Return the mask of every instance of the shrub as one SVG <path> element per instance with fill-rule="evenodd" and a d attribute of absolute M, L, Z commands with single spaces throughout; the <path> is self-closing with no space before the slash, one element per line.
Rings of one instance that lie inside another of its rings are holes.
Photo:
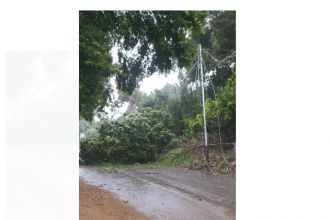
<path fill-rule="evenodd" d="M 182 143 L 186 141 L 186 136 L 184 135 L 180 136 L 179 139 L 180 139 Z"/>
<path fill-rule="evenodd" d="M 87 138 L 81 142 L 80 150 L 80 156 L 87 164 L 107 162 L 116 163 L 145 163 L 153 159 L 156 153 L 156 148 L 158 153 L 160 152 L 168 147 L 174 136 L 174 134 L 166 127 L 170 126 L 166 121 L 158 120 L 157 117 L 163 117 L 162 112 L 148 108 L 140 110 L 142 112 L 136 112 L 130 111 L 118 119 L 110 122 L 104 120 L 101 123 L 96 137 L 92 138 Z"/>
<path fill-rule="evenodd" d="M 115 173 L 119 173 L 119 170 L 117 169 L 114 170 Z"/>
<path fill-rule="evenodd" d="M 174 163 L 176 165 L 182 164 L 186 162 L 184 161 L 188 159 L 192 156 L 188 155 L 186 157 L 182 154 L 181 153 L 182 149 L 178 149 L 176 150 L 172 150 L 166 154 L 162 155 L 159 156 L 158 159 L 161 165 L 168 166 L 172 165 Z"/>
<path fill-rule="evenodd" d="M 95 139 L 88 138 L 81 141 L 79 156 L 87 165 L 94 163 L 111 162 L 109 161 L 110 155 L 110 150 L 108 146 L 111 145 L 111 141 L 108 141 L 100 139 Z"/>
<path fill-rule="evenodd" d="M 170 145 L 174 146 L 178 146 L 182 145 L 183 142 L 179 139 L 174 139 L 172 140 Z"/>
<path fill-rule="evenodd" d="M 216 98 L 212 99 L 206 99 L 205 106 L 207 124 L 211 124 L 211 121 L 217 118 L 217 116 L 220 116 L 220 120 L 232 120 L 232 118 L 236 120 L 235 116 L 236 112 L 236 73 L 233 68 L 233 75 L 227 80 L 226 85 L 218 89 L 222 92 L 216 94 Z M 203 130 L 204 116 L 202 111 L 193 118 L 185 118 L 183 121 L 185 122 L 186 126 L 189 131 L 191 135 L 195 136 L 198 132 L 202 132 Z M 226 131 L 225 133 L 229 132 L 229 128 L 220 123 L 220 126 L 224 126 L 221 131 Z M 207 128 L 208 132 L 211 128 Z M 218 125 L 214 126 L 217 127 Z"/>
<path fill-rule="evenodd" d="M 225 167 L 227 163 L 226 161 L 222 161 L 220 165 L 219 164 L 218 168 L 225 168 Z"/>
<path fill-rule="evenodd" d="M 187 157 L 186 155 L 188 161 L 191 162 L 195 159 L 195 155 L 194 155 L 190 153 L 188 155 L 187 153 Z"/>
<path fill-rule="evenodd" d="M 173 133 L 170 129 L 173 125 L 173 123 L 171 123 L 171 115 L 165 112 L 160 111 L 158 110 L 154 110 L 151 108 L 142 108 L 139 113 L 141 113 L 144 118 L 146 119 L 146 123 L 149 125 L 150 131 L 148 136 L 150 140 L 150 143 L 157 147 L 157 153 L 163 152 L 162 151 L 162 150 L 167 149 L 169 145 L 173 139 L 175 135 Z"/>
<path fill-rule="evenodd" d="M 145 118 L 138 112 L 131 113 L 126 117 L 120 117 L 117 121 L 106 122 L 106 121 L 101 124 L 100 133 L 102 138 L 107 137 L 111 137 L 110 140 L 114 140 L 115 137 L 118 141 L 118 142 L 115 141 L 113 146 L 110 151 L 111 161 L 115 163 L 131 163 L 138 162 L 143 163 L 152 158 L 153 154 L 153 147 L 148 137 L 149 132 L 150 128 L 147 123 Z"/>
<path fill-rule="evenodd" d="M 198 165 L 200 169 L 207 166 L 206 162 L 205 161 L 202 165 L 201 162 L 198 162 Z"/>

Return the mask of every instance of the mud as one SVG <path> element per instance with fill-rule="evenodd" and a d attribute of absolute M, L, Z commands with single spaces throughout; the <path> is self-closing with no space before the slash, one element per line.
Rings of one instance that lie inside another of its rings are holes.
<path fill-rule="evenodd" d="M 188 219 L 192 220 L 197 219 L 235 219 L 236 207 L 236 177 L 221 176 L 212 174 L 205 174 L 198 171 L 179 168 L 140 168 L 118 169 L 119 173 L 114 172 L 110 174 L 106 171 L 110 168 L 80 166 L 79 171 L 79 176 L 87 183 L 91 185 L 96 186 L 100 189 L 111 192 L 119 199 L 126 202 L 134 207 L 140 212 L 150 215 L 155 216 L 159 219 Z"/>
<path fill-rule="evenodd" d="M 123 220 L 127 219 L 144 220 L 149 220 L 156 219 L 155 217 L 149 216 L 137 211 L 136 209 L 127 203 L 119 199 L 114 197 L 112 193 L 105 190 L 100 189 L 96 186 L 87 185 L 80 177 L 79 182 L 79 220 L 89 220 L 93 219 L 104 220 Z"/>

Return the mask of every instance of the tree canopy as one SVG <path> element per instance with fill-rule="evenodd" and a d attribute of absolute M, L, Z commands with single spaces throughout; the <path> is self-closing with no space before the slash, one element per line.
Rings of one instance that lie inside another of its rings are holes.
<path fill-rule="evenodd" d="M 145 76 L 151 75 L 157 71 L 167 74 L 171 69 L 175 61 L 178 61 L 180 67 L 190 66 L 196 54 L 197 44 L 193 39 L 202 33 L 204 29 L 208 12 L 204 11 L 79 11 L 79 18 L 79 116 L 91 122 L 95 111 L 102 112 L 105 106 L 109 106 L 109 104 L 112 100 L 113 89 L 109 82 L 109 78 L 115 76 L 118 83 L 117 86 L 121 91 L 131 94 L 136 87 L 139 79 Z M 118 47 L 119 66 L 114 64 L 110 51 L 114 45 Z M 134 56 L 130 56 L 130 52 L 137 50 L 138 55 Z"/>

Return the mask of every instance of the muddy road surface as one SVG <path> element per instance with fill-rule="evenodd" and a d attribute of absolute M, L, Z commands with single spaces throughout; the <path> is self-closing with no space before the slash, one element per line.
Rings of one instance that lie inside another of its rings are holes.
<path fill-rule="evenodd" d="M 126 202 L 133 206 L 139 211 L 148 215 L 156 216 L 159 219 L 173 219 L 188 220 L 215 219 L 220 220 L 235 219 L 236 214 L 236 178 L 232 177 L 215 175 L 207 175 L 197 171 L 178 168 L 141 168 L 115 169 L 111 168 L 112 173 L 108 173 L 109 168 L 101 167 L 80 166 L 79 171 L 79 176 L 88 184 L 113 193 L 117 198 Z"/>

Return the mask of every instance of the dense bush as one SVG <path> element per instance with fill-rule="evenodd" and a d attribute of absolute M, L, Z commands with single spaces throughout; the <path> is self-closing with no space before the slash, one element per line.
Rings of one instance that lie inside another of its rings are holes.
<path fill-rule="evenodd" d="M 139 110 L 140 109 L 144 109 L 148 107 L 149 107 L 155 110 L 160 110 L 168 113 L 172 116 L 169 118 L 172 125 L 168 128 L 174 132 L 176 136 L 182 135 L 183 124 L 184 123 L 180 121 L 183 119 L 181 110 L 180 105 L 180 94 L 175 85 L 167 84 L 160 90 L 155 89 L 155 93 L 151 94 L 144 99 L 143 103 L 138 103 Z"/>
<path fill-rule="evenodd" d="M 109 146 L 112 144 L 110 140 L 104 140 L 100 138 L 89 138 L 89 137 L 81 141 L 80 148 L 79 156 L 84 163 L 87 164 L 91 164 L 95 163 L 98 164 L 104 162 L 110 162 L 110 150 Z"/>
<path fill-rule="evenodd" d="M 150 108 L 141 108 L 140 113 L 146 118 L 147 118 L 146 122 L 147 122 L 150 128 L 150 130 L 148 136 L 150 140 L 150 141 L 156 148 L 158 153 L 167 148 L 174 136 L 173 132 L 169 129 L 173 126 L 171 114 L 162 111 L 156 110 L 154 110 Z"/>
<path fill-rule="evenodd" d="M 99 135 L 95 138 L 88 138 L 81 142 L 80 158 L 87 163 L 95 162 L 96 163 L 106 162 L 119 163 L 144 163 L 152 160 L 155 158 L 156 150 L 159 152 L 167 147 L 175 135 L 167 128 L 171 126 L 169 122 L 170 115 L 160 111 L 154 110 L 150 108 L 144 108 L 140 112 L 130 111 L 118 119 L 110 122 L 103 120 L 98 131 Z"/>
<path fill-rule="evenodd" d="M 208 125 L 207 130 L 209 133 L 212 129 L 216 131 L 218 129 L 217 116 L 220 116 L 220 126 L 224 128 L 220 129 L 225 132 L 230 129 L 228 127 L 228 122 L 225 121 L 233 121 L 235 124 L 236 116 L 236 73 L 233 69 L 233 73 L 232 77 L 228 79 L 226 85 L 220 89 L 221 92 L 217 94 L 215 100 L 207 99 L 205 103 L 206 119 Z M 184 118 L 184 120 L 187 125 L 191 135 L 195 136 L 198 132 L 203 132 L 204 126 L 204 115 L 202 111 L 200 114 L 197 114 L 195 119 Z"/>

